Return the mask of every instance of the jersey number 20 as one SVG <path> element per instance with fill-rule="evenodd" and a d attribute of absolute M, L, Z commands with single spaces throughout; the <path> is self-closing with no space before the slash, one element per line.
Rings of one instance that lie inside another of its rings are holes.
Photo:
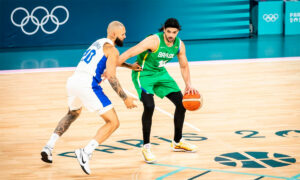
<path fill-rule="evenodd" d="M 96 51 L 94 49 L 90 50 L 92 49 L 88 49 L 83 55 L 82 59 L 84 59 L 82 60 L 88 64 L 91 60 L 96 54 Z"/>

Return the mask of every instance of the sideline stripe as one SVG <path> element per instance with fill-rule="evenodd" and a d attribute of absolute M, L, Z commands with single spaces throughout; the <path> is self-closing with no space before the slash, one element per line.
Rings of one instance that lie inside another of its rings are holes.
<path fill-rule="evenodd" d="M 56 72 L 71 71 L 75 71 L 76 67 L 66 67 L 62 68 L 48 68 L 32 69 L 27 69 L 11 70 L 0 70 L 0 74 L 16 74 L 31 73 L 48 72 Z"/>
<path fill-rule="evenodd" d="M 290 61 L 300 61 L 300 57 L 281 57 L 279 58 L 267 58 L 247 59 L 241 59 L 221 60 L 213 60 L 193 61 L 189 61 L 189 64 L 192 65 L 211 64 L 230 64 L 243 63 L 270 62 Z M 73 71 L 77 68 L 75 67 L 64 67 L 62 68 L 51 68 L 31 69 L 27 69 L 7 70 L 0 70 L 0 74 L 11 74 L 28 73 L 47 72 L 52 72 L 69 71 Z M 167 66 L 178 66 L 179 63 L 177 62 L 171 62 L 166 65 Z"/>
<path fill-rule="evenodd" d="M 282 57 L 278 58 L 265 58 L 247 59 L 239 59 L 221 60 L 212 60 L 194 61 L 188 61 L 189 65 L 193 65 L 210 64 L 233 64 L 244 63 L 248 63 L 273 62 L 290 61 L 300 61 L 300 57 Z M 178 62 L 170 62 L 165 66 L 173 66 L 178 65 Z"/>

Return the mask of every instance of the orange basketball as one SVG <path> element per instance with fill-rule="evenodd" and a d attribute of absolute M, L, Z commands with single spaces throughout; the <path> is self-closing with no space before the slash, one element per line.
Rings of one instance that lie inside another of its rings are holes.
<path fill-rule="evenodd" d="M 183 97 L 183 98 L 182 102 L 185 109 L 190 111 L 194 111 L 199 109 L 200 108 L 201 108 L 203 101 L 202 96 L 199 94 L 193 94 L 195 95 L 189 94 L 185 94 Z"/>

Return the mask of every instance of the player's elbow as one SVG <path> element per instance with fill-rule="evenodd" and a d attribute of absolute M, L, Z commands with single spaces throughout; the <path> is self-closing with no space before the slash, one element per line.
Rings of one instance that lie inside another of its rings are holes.
<path fill-rule="evenodd" d="M 114 80 L 115 78 L 115 74 L 108 72 L 105 74 L 105 78 L 106 77 L 108 81 Z"/>
<path fill-rule="evenodd" d="M 188 68 L 188 63 L 180 63 L 180 67 L 181 69 L 185 69 Z"/>
<path fill-rule="evenodd" d="M 121 55 L 118 60 L 117 62 L 117 66 L 121 66 L 126 60 L 123 55 Z"/>

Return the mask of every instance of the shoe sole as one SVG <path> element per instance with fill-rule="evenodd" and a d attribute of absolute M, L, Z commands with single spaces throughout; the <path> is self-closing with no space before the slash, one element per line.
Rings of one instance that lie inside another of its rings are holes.
<path fill-rule="evenodd" d="M 48 157 L 47 153 L 43 151 L 42 153 L 41 151 L 41 158 L 42 156 L 41 160 L 47 163 L 52 163 L 52 160 L 49 160 Z"/>
<path fill-rule="evenodd" d="M 149 161 L 147 161 L 142 152 L 142 156 L 145 162 L 149 164 L 153 164 L 157 162 L 157 160 Z"/>
<path fill-rule="evenodd" d="M 172 148 L 173 151 L 176 152 L 183 152 L 194 153 L 198 150 L 190 151 L 182 149 L 176 149 Z"/>
<path fill-rule="evenodd" d="M 144 161 L 149 164 L 153 164 L 156 163 L 156 159 L 155 161 Z"/>
<path fill-rule="evenodd" d="M 85 169 L 83 165 L 82 167 L 80 160 L 79 161 L 80 154 L 80 150 L 76 151 L 78 150 L 75 150 L 75 153 L 77 160 L 79 163 L 83 171 L 88 175 L 90 175 Z"/>

